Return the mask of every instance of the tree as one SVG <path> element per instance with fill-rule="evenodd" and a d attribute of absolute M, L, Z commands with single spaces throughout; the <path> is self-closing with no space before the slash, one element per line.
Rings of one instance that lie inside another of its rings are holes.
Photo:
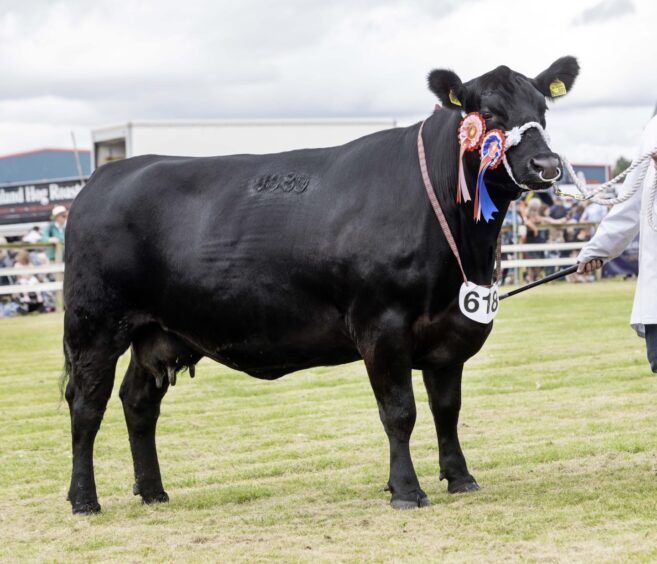
<path fill-rule="evenodd" d="M 616 176 L 625 170 L 632 163 L 621 155 L 616 161 L 613 167 L 612 172 L 612 177 Z"/>

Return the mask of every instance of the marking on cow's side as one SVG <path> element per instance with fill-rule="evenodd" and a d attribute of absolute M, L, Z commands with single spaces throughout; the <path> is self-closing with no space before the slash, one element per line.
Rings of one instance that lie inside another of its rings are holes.
<path fill-rule="evenodd" d="M 310 177 L 304 174 L 295 173 L 291 173 L 285 174 L 271 174 L 261 176 L 255 179 L 253 186 L 256 192 L 268 192 L 295 193 L 299 194 L 304 192 L 308 187 L 310 181 Z"/>

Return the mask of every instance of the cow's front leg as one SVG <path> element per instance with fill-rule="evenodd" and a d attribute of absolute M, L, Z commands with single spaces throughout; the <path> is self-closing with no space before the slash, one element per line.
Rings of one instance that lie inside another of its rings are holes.
<path fill-rule="evenodd" d="M 166 502 L 170 499 L 163 488 L 156 448 L 155 435 L 157 422 L 160 412 L 161 401 L 170 384 L 164 376 L 158 383 L 155 377 L 137 364 L 133 353 L 129 366 L 120 389 L 120 397 L 122 402 L 128 430 L 134 468 L 135 481 L 132 493 L 141 495 L 144 503 Z"/>
<path fill-rule="evenodd" d="M 440 480 L 446 478 L 448 482 L 448 492 L 454 493 L 478 490 L 479 486 L 472 475 L 468 471 L 465 459 L 459 442 L 457 429 L 461 400 L 461 384 L 463 364 L 438 370 L 423 370 L 423 377 L 433 415 L 438 438 L 440 473 Z"/>
<path fill-rule="evenodd" d="M 368 346 L 363 354 L 371 384 L 377 401 L 380 417 L 389 440 L 390 456 L 390 470 L 388 488 L 391 492 L 391 506 L 401 509 L 428 506 L 430 501 L 420 487 L 410 454 L 409 442 L 416 418 L 416 409 L 412 386 L 410 356 L 398 334 L 377 338 Z"/>

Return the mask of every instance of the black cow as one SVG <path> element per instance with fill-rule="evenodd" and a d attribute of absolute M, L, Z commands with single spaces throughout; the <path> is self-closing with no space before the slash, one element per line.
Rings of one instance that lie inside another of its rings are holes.
<path fill-rule="evenodd" d="M 417 125 L 374 133 L 341 146 L 264 155 L 240 155 L 206 158 L 143 156 L 105 165 L 96 171 L 71 207 L 67 233 L 65 289 L 64 351 L 69 378 L 65 391 L 71 414 L 73 463 L 69 497 L 74 513 L 99 512 L 93 469 L 93 446 L 113 385 L 117 359 L 132 345 L 133 354 L 120 391 L 130 439 L 136 480 L 134 489 L 146 503 L 169 500 L 162 484 L 154 441 L 161 400 L 178 371 L 206 357 L 261 379 L 275 379 L 291 372 L 319 365 L 335 365 L 364 359 L 390 448 L 389 488 L 394 508 L 417 507 L 430 503 L 419 485 L 408 448 L 416 416 L 410 370 L 422 369 L 438 436 L 441 478 L 447 478 L 449 493 L 479 489 L 466 464 L 457 435 L 463 364 L 480 349 L 492 328 L 463 317 L 456 300 L 463 279 L 429 203 L 418 164 Z M 491 223 L 472 221 L 472 203 L 456 205 L 459 111 L 481 111 L 489 128 L 509 129 L 530 120 L 543 123 L 550 83 L 558 77 L 569 90 L 579 70 L 575 58 L 561 58 L 533 80 L 502 66 L 464 84 L 451 70 L 434 70 L 429 76 L 429 86 L 445 106 L 426 121 L 423 136 L 431 179 L 455 237 L 469 278 L 480 285 L 491 283 L 495 245 L 508 203 L 520 193 L 502 166 L 486 174 L 486 181 L 499 212 Z M 538 174 L 551 179 L 559 162 L 534 128 L 507 154 L 515 179 L 539 190 L 547 187 Z M 466 154 L 467 181 L 473 187 L 479 161 L 476 153 Z"/>

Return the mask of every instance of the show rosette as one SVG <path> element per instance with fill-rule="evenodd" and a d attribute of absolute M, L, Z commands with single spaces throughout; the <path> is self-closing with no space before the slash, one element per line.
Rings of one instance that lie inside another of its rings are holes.
<path fill-rule="evenodd" d="M 486 129 L 485 121 L 482 115 L 477 112 L 471 112 L 465 116 L 461 122 L 458 132 L 458 136 L 460 147 L 458 178 L 457 192 L 456 199 L 457 203 L 470 201 L 471 199 L 464 173 L 463 159 L 466 152 L 476 150 L 480 145 Z"/>
<path fill-rule="evenodd" d="M 477 222 L 483 217 L 485 221 L 489 221 L 493 218 L 493 214 L 498 211 L 488 192 L 484 180 L 484 174 L 489 169 L 494 169 L 501 163 L 504 156 L 505 148 L 505 135 L 500 129 L 493 129 L 486 134 L 481 144 L 481 161 L 477 181 L 474 205 L 474 218 Z"/>

